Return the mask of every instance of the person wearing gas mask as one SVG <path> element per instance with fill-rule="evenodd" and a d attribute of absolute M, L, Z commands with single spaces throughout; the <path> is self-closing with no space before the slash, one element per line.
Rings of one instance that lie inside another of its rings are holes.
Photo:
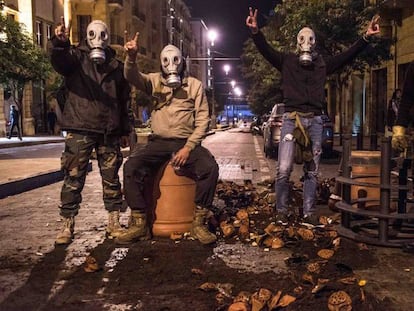
<path fill-rule="evenodd" d="M 283 53 L 274 49 L 267 41 L 258 27 L 257 20 L 257 10 L 249 9 L 249 14 L 246 19 L 246 25 L 250 29 L 253 41 L 261 54 L 281 73 L 282 79 L 283 100 L 285 104 L 285 110 L 281 132 L 281 140 L 279 146 L 275 190 L 277 198 L 276 203 L 276 220 L 281 223 L 286 224 L 290 215 L 288 208 L 289 181 L 295 159 L 298 163 L 302 162 L 304 166 L 303 209 L 304 222 L 314 225 L 318 223 L 315 206 L 319 166 L 322 149 L 321 144 L 323 126 L 322 116 L 325 112 L 325 89 L 326 77 L 354 59 L 369 43 L 369 37 L 379 33 L 378 16 L 371 20 L 365 34 L 347 50 L 330 58 L 323 58 L 316 50 L 316 39 L 314 31 L 308 27 L 301 28 L 297 36 L 297 53 Z"/>
<path fill-rule="evenodd" d="M 131 210 L 128 231 L 115 239 L 116 243 L 125 244 L 150 238 L 149 227 L 147 220 L 147 206 L 143 193 L 145 178 L 152 175 L 167 161 L 182 173 L 196 181 L 195 209 L 191 232 L 192 236 L 204 244 L 209 244 L 216 241 L 216 235 L 209 231 L 205 222 L 207 215 L 212 208 L 214 196 L 218 178 L 218 166 L 213 156 L 201 143 L 207 132 L 209 124 L 209 108 L 207 100 L 201 81 L 193 77 L 186 75 L 186 65 L 180 50 L 173 45 L 168 45 L 163 48 L 160 54 L 161 72 L 145 74 L 140 72 L 136 62 L 138 47 L 138 32 L 134 38 L 125 44 L 126 58 L 124 74 L 126 78 L 133 86 L 149 95 L 153 98 L 151 117 L 152 136 L 145 148 L 135 148 L 130 155 L 124 166 L 124 192 L 126 200 Z"/>
<path fill-rule="evenodd" d="M 130 87 L 123 75 L 123 63 L 115 59 L 115 51 L 109 47 L 109 34 L 108 29 L 104 22 L 97 20 L 92 21 L 87 27 L 87 35 L 85 41 L 76 46 L 71 46 L 68 36 L 69 32 L 62 17 L 62 22 L 56 27 L 54 36 L 50 40 L 49 52 L 52 64 L 55 70 L 64 77 L 64 81 L 66 93 L 61 128 L 68 133 L 65 138 L 65 148 L 61 158 L 64 180 L 61 192 L 60 214 L 63 219 L 62 229 L 57 236 L 55 244 L 70 244 L 74 235 L 75 217 L 78 213 L 82 199 L 81 193 L 85 183 L 88 165 L 92 152 L 95 149 L 102 182 L 104 207 L 108 212 L 109 217 L 106 232 L 109 236 L 116 237 L 125 230 L 119 223 L 119 215 L 122 204 L 122 197 L 121 186 L 118 173 L 123 160 L 120 148 L 130 145 L 128 136 L 131 130 L 131 123 L 129 111 L 130 95 Z"/>

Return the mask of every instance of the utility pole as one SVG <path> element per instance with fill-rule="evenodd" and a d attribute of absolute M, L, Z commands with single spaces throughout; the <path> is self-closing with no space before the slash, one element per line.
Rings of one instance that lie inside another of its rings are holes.
<path fill-rule="evenodd" d="M 172 0 L 168 0 L 168 6 L 167 23 L 167 27 L 169 34 L 169 44 L 174 44 L 174 33 L 175 29 L 173 24 L 174 22 L 175 17 L 174 14 L 175 11 L 173 7 L 172 6 Z"/>

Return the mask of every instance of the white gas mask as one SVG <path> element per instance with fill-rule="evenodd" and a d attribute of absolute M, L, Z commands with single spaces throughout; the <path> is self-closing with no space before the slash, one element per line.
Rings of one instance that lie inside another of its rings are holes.
<path fill-rule="evenodd" d="M 87 44 L 91 50 L 89 56 L 91 60 L 98 64 L 101 64 L 105 62 L 105 48 L 107 48 L 109 44 L 109 34 L 108 29 L 105 23 L 99 20 L 93 20 L 87 27 Z"/>
<path fill-rule="evenodd" d="M 178 48 L 173 45 L 168 45 L 163 48 L 160 55 L 161 67 L 163 72 L 166 77 L 166 81 L 168 86 L 172 88 L 178 88 L 181 84 L 181 74 L 184 69 L 183 58 L 181 52 Z"/>
<path fill-rule="evenodd" d="M 314 52 L 315 47 L 316 43 L 316 39 L 313 30 L 307 27 L 303 27 L 299 32 L 297 36 L 297 49 L 299 56 L 299 61 L 301 65 L 307 66 L 311 64 L 312 62 L 312 55 Z"/>

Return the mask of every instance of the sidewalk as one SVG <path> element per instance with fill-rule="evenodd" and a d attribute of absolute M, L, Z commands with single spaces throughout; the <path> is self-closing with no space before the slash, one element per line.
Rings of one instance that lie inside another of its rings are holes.
<path fill-rule="evenodd" d="M 58 181 L 62 179 L 62 175 L 60 171 L 60 155 L 55 153 L 48 153 L 38 154 L 34 157 L 28 158 L 15 152 L 15 148 L 33 146 L 41 144 L 54 144 L 61 143 L 63 148 L 64 137 L 58 136 L 34 136 L 32 137 L 23 137 L 23 140 L 21 141 L 14 137 L 10 140 L 6 138 L 0 138 L 0 198 L 37 188 Z"/>
<path fill-rule="evenodd" d="M 63 176 L 60 170 L 60 154 L 46 154 L 28 159 L 20 157 L 18 153 L 14 152 L 11 148 L 33 146 L 41 144 L 52 144 L 61 143 L 63 150 L 64 137 L 60 136 L 25 136 L 21 142 L 16 136 L 9 140 L 4 137 L 0 137 L 0 198 L 34 189 L 43 186 L 62 180 Z M 238 128 L 220 127 L 209 132 L 208 135 L 215 134 L 216 131 L 242 131 Z M 341 154 L 343 146 L 340 146 L 340 138 L 337 134 L 334 138 L 334 149 Z M 369 141 L 366 137 L 364 140 L 364 149 L 368 150 Z M 352 146 L 353 150 L 356 149 L 356 138 L 354 135 Z"/>

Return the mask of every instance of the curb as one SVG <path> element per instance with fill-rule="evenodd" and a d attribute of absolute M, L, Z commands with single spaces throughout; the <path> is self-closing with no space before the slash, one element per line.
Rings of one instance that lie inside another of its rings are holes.
<path fill-rule="evenodd" d="M 0 199 L 25 192 L 54 183 L 61 181 L 64 177 L 63 172 L 60 170 L 56 171 L 52 171 L 45 173 L 14 181 L 2 184 L 0 184 Z M 92 171 L 92 162 L 89 162 L 87 171 L 89 172 Z"/>
<path fill-rule="evenodd" d="M 60 143 L 64 142 L 64 138 L 60 139 L 43 140 L 39 141 L 22 141 L 6 143 L 1 143 L 0 145 L 0 149 L 12 148 L 26 146 L 30 146 L 44 144 L 56 143 Z"/>

